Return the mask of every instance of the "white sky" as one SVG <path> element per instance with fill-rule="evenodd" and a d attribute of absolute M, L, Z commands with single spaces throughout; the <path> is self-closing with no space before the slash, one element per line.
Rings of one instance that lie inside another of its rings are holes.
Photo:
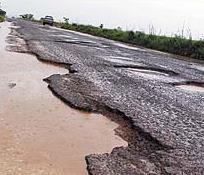
<path fill-rule="evenodd" d="M 14 16 L 26 13 L 30 13 L 34 14 L 36 18 L 39 18 L 46 15 L 52 15 L 58 20 L 62 20 L 63 16 L 69 17 L 71 22 L 76 22 L 85 24 L 89 24 L 98 25 L 102 23 L 107 27 L 113 28 L 120 26 L 124 29 L 131 30 L 143 30 L 148 32 L 149 28 L 149 25 L 153 25 L 157 33 L 161 30 L 163 34 L 170 34 L 178 32 L 178 29 L 182 29 L 183 25 L 191 30 L 191 32 L 195 38 L 202 37 L 204 36 L 204 0 L 73 0 L 75 1 L 67 0 L 0 0 L 2 3 L 2 8 L 7 10 L 9 16 Z"/>

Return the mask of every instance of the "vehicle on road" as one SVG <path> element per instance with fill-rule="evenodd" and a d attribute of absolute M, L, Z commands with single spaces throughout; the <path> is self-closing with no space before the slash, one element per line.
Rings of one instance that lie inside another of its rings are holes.
<path fill-rule="evenodd" d="M 52 16 L 46 16 L 42 19 L 43 25 L 47 25 L 45 24 L 52 26 L 53 26 L 54 22 L 54 20 Z"/>

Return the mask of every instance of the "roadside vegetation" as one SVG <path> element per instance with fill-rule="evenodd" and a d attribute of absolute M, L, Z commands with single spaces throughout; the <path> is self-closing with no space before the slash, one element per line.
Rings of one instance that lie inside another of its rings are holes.
<path fill-rule="evenodd" d="M 98 27 L 90 25 L 86 25 L 74 23 L 70 23 L 69 18 L 64 17 L 62 22 L 55 22 L 55 26 L 58 27 L 65 29 L 82 32 L 96 36 L 103 37 L 109 39 L 126 43 L 130 44 L 144 47 L 156 50 L 170 53 L 182 56 L 189 57 L 196 59 L 204 60 L 204 40 L 193 40 L 191 36 L 187 38 L 183 36 L 183 34 L 179 35 L 175 35 L 170 37 L 168 36 L 163 36 L 154 34 L 154 32 L 150 32 L 150 34 L 147 34 L 143 32 L 139 31 L 124 31 L 119 27 L 115 29 L 110 29 L 104 28 L 104 25 L 102 24 Z M 34 15 L 28 14 L 26 15 L 21 15 L 22 20 L 23 19 L 30 20 L 37 22 L 41 22 L 39 20 L 35 20 L 33 16 Z"/>
<path fill-rule="evenodd" d="M 0 14 L 0 22 L 6 21 L 5 20 L 5 16 L 1 16 Z"/>
<path fill-rule="evenodd" d="M 32 20 L 30 21 L 34 20 L 34 15 L 32 14 L 24 14 L 19 16 L 21 17 L 19 18 L 26 20 Z"/>
<path fill-rule="evenodd" d="M 0 9 L 0 22 L 6 21 L 5 20 L 5 18 L 6 12 Z"/>

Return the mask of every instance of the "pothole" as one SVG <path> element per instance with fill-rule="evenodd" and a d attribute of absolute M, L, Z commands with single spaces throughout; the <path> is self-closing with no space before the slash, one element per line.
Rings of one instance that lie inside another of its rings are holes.
<path fill-rule="evenodd" d="M 138 73 L 146 74 L 153 75 L 157 75 L 168 76 L 168 74 L 166 73 L 161 72 L 153 70 L 143 69 L 135 69 L 129 68 L 126 70 L 133 72 L 137 74 Z"/>
<path fill-rule="evenodd" d="M 199 70 L 204 72 L 204 66 L 194 66 L 195 69 Z"/>
<path fill-rule="evenodd" d="M 74 38 L 68 35 L 64 35 L 60 34 L 62 35 L 56 34 L 50 36 L 54 37 L 58 37 L 67 38 L 77 39 L 79 38 Z"/>
<path fill-rule="evenodd" d="M 165 80 L 168 76 L 168 78 L 173 78 L 173 76 L 177 76 L 178 74 L 178 73 L 171 70 L 155 67 L 146 66 L 140 63 L 137 64 L 139 65 L 114 65 L 115 68 L 119 68 L 119 70 L 124 72 L 130 75 L 131 76 L 141 76 L 148 79 L 163 79 L 165 76 Z"/>
<path fill-rule="evenodd" d="M 146 50 L 136 47 L 125 44 L 116 42 L 112 44 L 116 45 L 114 46 L 117 46 L 127 49 L 139 51 L 144 51 Z"/>
<path fill-rule="evenodd" d="M 172 77 L 169 76 L 169 74 L 164 73 L 151 70 L 142 69 L 138 69 L 126 68 L 127 69 L 122 68 L 122 69 L 119 70 L 123 72 L 121 73 L 124 73 L 131 77 L 141 77 L 145 79 L 154 80 L 165 81 L 163 80 L 167 81 L 167 77 L 168 79 Z"/>
<path fill-rule="evenodd" d="M 135 63 L 135 66 L 134 64 L 132 65 L 114 65 L 115 68 L 132 69 L 130 70 L 135 71 L 137 72 L 138 71 L 142 72 L 141 71 L 156 73 L 170 75 L 174 76 L 178 75 L 178 73 L 172 70 L 165 69 L 157 67 L 147 66 L 146 66 L 143 64 L 139 63 Z"/>
<path fill-rule="evenodd" d="M 173 84 L 174 86 L 183 90 L 195 92 L 199 92 L 204 93 L 204 83 L 200 82 L 186 82 L 182 83 L 177 83 Z"/>
<path fill-rule="evenodd" d="M 193 85 L 178 85 L 180 86 L 176 86 L 184 90 L 197 92 L 201 92 L 204 93 L 204 87 L 201 87 Z"/>
<path fill-rule="evenodd" d="M 103 58 L 105 57 L 102 58 L 105 59 L 105 60 L 110 62 L 114 64 L 118 64 L 118 66 L 128 65 L 126 66 L 131 65 L 138 66 L 142 66 L 143 64 L 135 62 L 132 58 L 127 57 L 113 56 L 109 56 L 107 57 Z"/>

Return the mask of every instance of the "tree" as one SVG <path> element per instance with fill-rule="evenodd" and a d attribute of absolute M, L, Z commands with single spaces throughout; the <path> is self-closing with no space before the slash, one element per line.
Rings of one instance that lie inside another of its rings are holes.
<path fill-rule="evenodd" d="M 134 40 L 135 35 L 134 31 L 128 31 L 128 40 L 132 41 L 133 40 Z"/>
<path fill-rule="evenodd" d="M 119 25 L 117 28 L 118 31 L 122 31 L 122 29 Z"/>
<path fill-rule="evenodd" d="M 102 23 L 99 27 L 102 29 L 103 29 L 104 25 Z"/>
<path fill-rule="evenodd" d="M 21 18 L 27 20 L 34 20 L 34 15 L 32 14 L 23 14 L 25 15 L 20 15 Z"/>
<path fill-rule="evenodd" d="M 5 16 L 6 14 L 6 12 L 5 11 L 1 9 L 1 1 L 0 3 L 0 16 Z"/>
<path fill-rule="evenodd" d="M 63 17 L 65 24 L 69 24 L 69 18 L 65 17 Z"/>
<path fill-rule="evenodd" d="M 1 9 L 0 10 L 0 16 L 5 16 L 6 14 L 6 12 Z"/>

